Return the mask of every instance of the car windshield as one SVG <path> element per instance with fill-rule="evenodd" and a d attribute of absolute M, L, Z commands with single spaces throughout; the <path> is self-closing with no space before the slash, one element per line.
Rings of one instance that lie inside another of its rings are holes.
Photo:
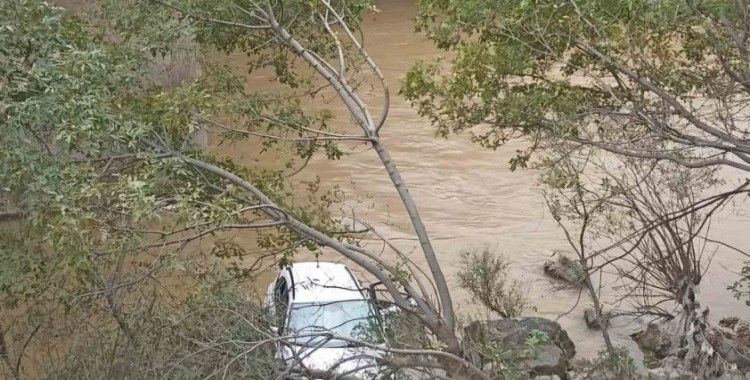
<path fill-rule="evenodd" d="M 338 339 L 332 339 L 328 334 L 375 344 L 383 343 L 383 339 L 372 304 L 366 300 L 350 300 L 321 303 L 304 303 L 294 304 L 290 312 L 287 327 L 287 334 L 296 336 L 292 341 L 296 344 L 311 347 L 337 347 L 356 346 L 356 343 Z"/>

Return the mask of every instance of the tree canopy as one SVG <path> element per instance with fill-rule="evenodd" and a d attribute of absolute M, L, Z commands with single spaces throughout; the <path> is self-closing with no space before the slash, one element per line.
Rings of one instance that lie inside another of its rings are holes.
<path fill-rule="evenodd" d="M 747 48 L 748 8 L 743 1 L 537 1 L 443 1 L 421 0 L 418 26 L 441 48 L 456 52 L 447 73 L 437 64 L 421 64 L 410 73 L 402 90 L 443 133 L 471 130 L 475 139 L 485 146 L 496 147 L 514 136 L 527 135 L 537 142 L 542 135 L 565 138 L 621 154 L 644 158 L 673 161 L 689 167 L 730 166 L 747 171 L 749 167 L 746 121 L 748 64 Z M 524 164 L 529 152 L 521 152 L 516 163 Z"/>
<path fill-rule="evenodd" d="M 452 53 L 448 63 L 420 63 L 409 72 L 400 91 L 434 124 L 441 135 L 466 132 L 480 145 L 494 149 L 517 137 L 526 141 L 511 161 L 511 168 L 528 165 L 535 152 L 544 152 L 538 162 L 554 171 L 559 159 L 578 154 L 587 162 L 595 150 L 620 156 L 642 169 L 655 166 L 638 164 L 634 160 L 661 164 L 655 175 L 670 171 L 664 161 L 689 169 L 712 170 L 725 167 L 750 172 L 750 129 L 747 116 L 750 96 L 749 11 L 746 1 L 593 1 L 578 0 L 544 1 L 458 1 L 420 0 L 417 26 L 439 47 Z M 714 175 L 708 181 L 688 183 L 717 197 L 747 194 L 748 179 L 729 184 L 738 190 L 724 193 L 716 189 L 723 175 Z M 734 287 L 739 297 L 748 278 L 744 275 Z"/>
<path fill-rule="evenodd" d="M 334 140 L 320 136 L 326 129 L 330 114 L 304 112 L 295 94 L 248 92 L 243 89 L 243 79 L 219 62 L 200 59 L 200 52 L 239 43 L 237 34 L 217 35 L 217 30 L 201 29 L 162 4 L 145 7 L 119 1 L 98 3 L 99 15 L 77 15 L 44 2 L 24 0 L 0 3 L 0 118 L 4 130 L 0 139 L 0 212 L 5 220 L 0 231 L 0 309 L 5 317 L 23 309 L 24 323 L 11 323 L 13 336 L 21 337 L 16 350 L 20 364 L 26 346 L 42 325 L 57 334 L 67 322 L 110 317 L 117 323 L 119 333 L 100 327 L 82 328 L 69 339 L 87 343 L 70 345 L 73 356 L 79 348 L 105 354 L 122 354 L 124 363 L 132 359 L 126 352 L 140 346 L 146 362 L 158 345 L 147 331 L 166 331 L 161 318 L 231 301 L 232 307 L 241 307 L 234 288 L 214 293 L 210 284 L 226 283 L 227 273 L 240 278 L 253 274 L 262 265 L 288 262 L 297 250 L 319 251 L 317 243 L 286 228 L 284 223 L 269 217 L 255 199 L 233 184 L 191 163 L 230 170 L 237 180 L 251 181 L 289 216 L 343 239 L 345 230 L 330 216 L 329 206 L 338 199 L 334 191 L 320 190 L 317 181 L 303 182 L 305 197 L 293 192 L 289 172 L 318 151 L 333 159 L 341 156 Z M 289 161 L 277 169 L 251 168 L 211 154 L 199 141 L 210 125 L 217 139 L 226 143 L 259 139 L 258 150 L 275 149 L 277 140 L 262 138 L 268 135 L 290 140 Z M 215 238 L 218 233 L 240 229 L 259 230 L 257 245 L 267 254 L 262 256 L 228 238 Z M 173 81 L 161 76 L 159 67 L 179 59 L 193 60 L 200 73 L 186 72 Z M 206 255 L 232 259 L 224 270 L 215 273 L 205 255 L 196 255 L 190 243 L 214 236 Z M 199 324 L 181 332 L 193 338 L 240 317 L 253 321 L 259 316 L 211 314 L 218 318 L 215 326 Z M 10 363 L 8 325 L 0 323 L 0 358 L 7 360 L 11 375 L 18 377 L 19 364 Z M 164 282 L 171 278 L 196 285 L 175 298 Z M 93 377 L 111 376 L 93 371 L 97 366 L 69 360 L 57 364 L 63 366 L 83 365 Z M 271 261 L 237 266 L 237 260 L 270 256 Z M 176 350 L 191 349 L 182 337 L 171 342 Z M 157 360 L 139 370 L 166 364 Z M 207 41 L 204 46 L 194 40 L 196 35 Z M 97 347 L 111 347 L 111 351 L 97 352 Z M 251 304 L 248 314 L 260 309 Z M 221 127 L 231 121 L 232 128 Z"/>

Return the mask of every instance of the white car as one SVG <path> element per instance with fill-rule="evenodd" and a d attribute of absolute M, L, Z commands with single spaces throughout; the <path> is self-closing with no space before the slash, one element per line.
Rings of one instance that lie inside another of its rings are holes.
<path fill-rule="evenodd" d="M 368 293 L 345 265 L 327 262 L 300 262 L 286 267 L 280 270 L 277 277 L 267 288 L 267 302 L 272 328 L 281 338 L 277 346 L 276 357 L 279 369 L 288 378 L 327 378 L 332 375 L 348 378 L 367 379 L 377 378 L 380 371 L 378 363 L 384 352 L 377 347 L 387 347 L 378 313 Z"/>

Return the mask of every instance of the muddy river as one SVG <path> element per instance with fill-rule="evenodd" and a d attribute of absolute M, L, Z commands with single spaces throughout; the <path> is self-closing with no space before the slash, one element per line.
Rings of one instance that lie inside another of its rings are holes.
<path fill-rule="evenodd" d="M 436 50 L 430 42 L 414 31 L 415 6 L 411 1 L 383 0 L 377 2 L 380 13 L 368 13 L 364 27 L 364 41 L 369 52 L 382 69 L 392 90 L 390 116 L 381 133 L 414 196 L 453 289 L 457 310 L 463 321 L 484 317 L 484 313 L 456 285 L 455 273 L 460 266 L 460 251 L 467 249 L 487 247 L 511 260 L 511 275 L 520 281 L 533 307 L 528 313 L 554 319 L 567 312 L 576 304 L 577 290 L 561 290 L 543 274 L 542 265 L 552 250 L 568 248 L 563 235 L 549 215 L 537 184 L 538 172 L 531 170 L 510 171 L 508 162 L 516 148 L 512 143 L 496 151 L 484 150 L 460 135 L 445 139 L 436 137 L 429 122 L 420 118 L 407 102 L 396 94 L 400 82 L 408 69 L 419 60 L 433 60 L 443 53 Z M 319 176 L 327 186 L 337 185 L 347 193 L 347 206 L 354 206 L 358 217 L 365 219 L 407 252 L 413 251 L 415 259 L 419 263 L 418 247 L 395 191 L 374 152 L 356 146 L 346 151 L 348 155 L 336 162 L 322 159 L 312 161 L 303 176 Z M 737 277 L 726 272 L 741 267 L 742 257 L 718 249 L 702 288 L 701 300 L 709 306 L 714 320 L 727 315 L 750 316 L 750 308 L 732 298 L 726 287 Z M 750 248 L 750 202 L 744 202 L 727 209 L 715 221 L 712 231 L 714 237 L 746 249 Z M 602 340 L 598 332 L 587 330 L 582 319 L 583 308 L 589 304 L 583 297 L 578 307 L 558 319 L 576 344 L 580 357 L 591 356 L 600 349 Z M 628 335 L 637 327 L 638 321 L 619 321 L 615 323 L 615 340 L 620 344 L 631 345 Z M 219 147 L 226 154 L 242 160 L 249 147 Z M 270 78 L 266 75 L 254 75 L 247 87 L 267 87 Z M 332 102 L 326 106 L 340 116 L 339 124 L 348 120 L 343 108 Z M 741 176 L 729 173 L 729 181 L 737 181 Z M 379 108 L 374 107 L 373 114 L 379 114 Z M 375 104 L 380 99 L 369 97 Z"/>

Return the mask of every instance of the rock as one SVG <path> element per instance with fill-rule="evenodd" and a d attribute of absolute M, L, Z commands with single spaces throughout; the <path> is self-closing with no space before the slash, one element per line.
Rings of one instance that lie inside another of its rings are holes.
<path fill-rule="evenodd" d="M 584 378 L 585 377 L 581 374 L 575 371 L 568 371 L 567 374 L 567 379 L 570 380 L 583 380 Z"/>
<path fill-rule="evenodd" d="M 659 368 L 657 369 L 653 369 L 648 372 L 648 378 L 652 379 L 675 380 L 691 380 L 694 375 L 687 373 L 671 368 Z"/>
<path fill-rule="evenodd" d="M 672 337 L 664 328 L 657 324 L 651 323 L 645 329 L 637 333 L 631 334 L 631 338 L 637 343 L 647 360 L 651 361 L 664 359 L 669 355 L 672 342 Z"/>
<path fill-rule="evenodd" d="M 670 374 L 669 380 L 692 380 L 697 376 L 693 373 L 688 371 L 682 370 L 673 370 Z"/>
<path fill-rule="evenodd" d="M 601 329 L 601 323 L 600 319 L 596 317 L 595 309 L 590 308 L 586 308 L 584 311 L 584 320 L 588 328 L 593 329 Z M 602 318 L 605 324 L 608 324 L 609 314 L 605 312 Z"/>
<path fill-rule="evenodd" d="M 668 380 L 669 378 L 669 374 L 667 370 L 663 368 L 658 368 L 650 370 L 648 372 L 647 378 L 650 380 Z"/>
<path fill-rule="evenodd" d="M 588 328 L 593 329 L 597 329 L 601 327 L 600 321 L 596 316 L 596 314 L 594 310 L 590 308 L 586 308 L 584 311 L 584 320 Z"/>
<path fill-rule="evenodd" d="M 659 368 L 655 368 L 648 371 L 646 378 L 654 380 L 691 380 L 696 376 L 690 372 L 678 369 L 672 368 L 668 368 L 661 367 Z"/>
<path fill-rule="evenodd" d="M 618 379 L 618 377 L 610 368 L 606 367 L 599 367 L 590 372 L 586 373 L 585 376 L 581 376 L 580 379 L 587 379 L 585 380 L 592 379 Z"/>
<path fill-rule="evenodd" d="M 718 380 L 744 380 L 745 377 L 741 371 L 737 369 L 727 369 L 729 370 L 725 371 L 722 375 L 718 377 Z"/>
<path fill-rule="evenodd" d="M 542 345 L 529 354 L 525 354 L 520 356 L 528 356 L 524 358 L 525 364 L 522 366 L 531 369 L 528 371 L 530 375 L 545 374 L 562 374 L 566 373 L 568 368 L 566 363 L 568 362 L 569 358 L 565 358 L 565 354 L 560 348 L 553 345 Z"/>
<path fill-rule="evenodd" d="M 659 367 L 672 368 L 679 368 L 683 365 L 683 361 L 678 357 L 674 355 L 670 355 L 660 361 L 659 366 Z"/>
<path fill-rule="evenodd" d="M 474 322 L 465 328 L 464 333 L 466 344 L 466 352 L 473 361 L 483 368 L 491 363 L 484 363 L 484 356 L 480 355 L 477 348 L 489 345 L 501 347 L 509 353 L 509 360 L 522 376 L 557 376 L 563 379 L 567 378 L 567 373 L 571 360 L 575 354 L 575 346 L 569 337 L 566 331 L 562 329 L 558 323 L 547 319 L 536 317 L 528 317 L 517 319 L 508 319 L 478 322 Z"/>
<path fill-rule="evenodd" d="M 544 264 L 544 269 L 545 273 L 552 277 L 574 285 L 580 286 L 584 278 L 584 272 L 582 267 L 579 262 L 559 251 L 555 251 L 551 256 Z"/>
<path fill-rule="evenodd" d="M 711 345 L 716 351 L 718 355 L 730 363 L 736 365 L 740 372 L 744 373 L 750 371 L 750 322 L 736 318 L 723 318 L 719 323 L 720 327 L 712 328 L 708 335 L 708 340 Z"/>
<path fill-rule="evenodd" d="M 684 371 L 674 370 L 670 375 L 669 380 L 692 380 L 696 377 L 693 373 Z"/>
<path fill-rule="evenodd" d="M 719 326 L 725 328 L 729 330 L 734 330 L 741 321 L 738 317 L 728 317 L 721 319 L 719 322 Z"/>
<path fill-rule="evenodd" d="M 666 379 L 673 380 L 693 380 L 697 376 L 690 371 L 683 368 L 683 362 L 676 356 L 670 355 L 660 361 L 659 366 L 648 370 L 646 378 L 659 377 L 666 374 Z"/>

